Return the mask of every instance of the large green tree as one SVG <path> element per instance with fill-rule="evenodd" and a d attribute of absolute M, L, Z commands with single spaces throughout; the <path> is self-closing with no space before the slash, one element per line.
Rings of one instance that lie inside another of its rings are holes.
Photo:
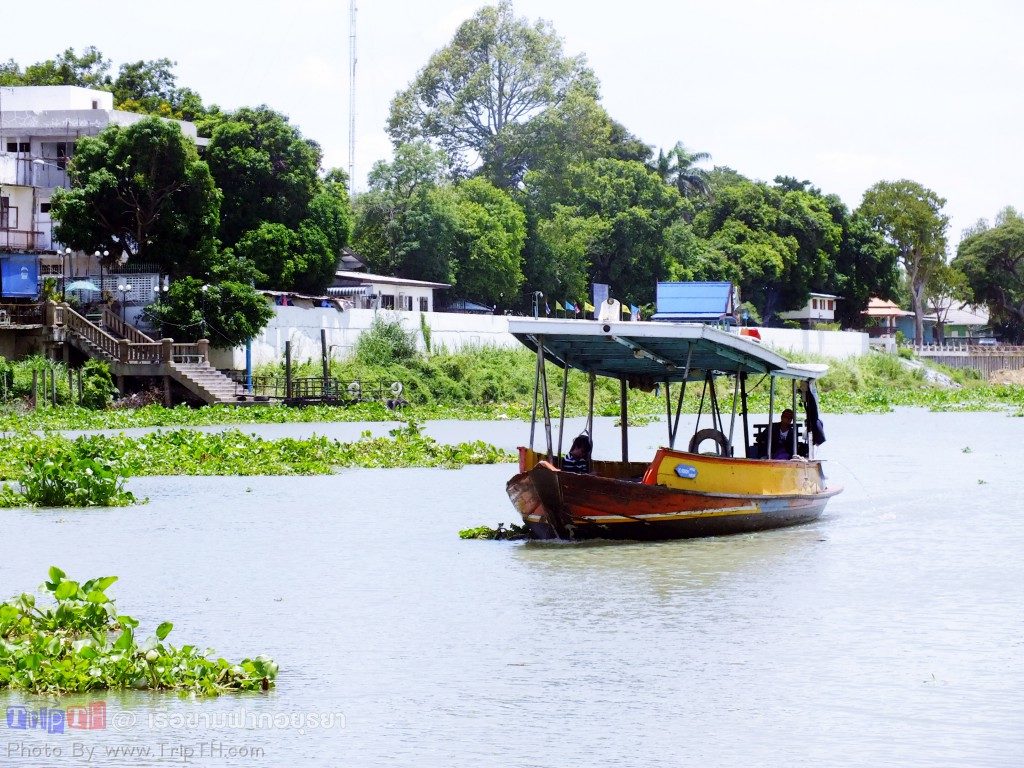
<path fill-rule="evenodd" d="M 947 217 L 942 211 L 946 201 L 931 190 L 914 181 L 904 179 L 894 182 L 882 181 L 867 190 L 858 210 L 886 240 L 895 247 L 906 275 L 915 317 L 915 334 L 918 342 L 923 341 L 923 321 L 926 304 L 928 282 L 934 272 L 945 264 Z"/>
<path fill-rule="evenodd" d="M 178 124 L 151 117 L 127 127 L 111 126 L 96 136 L 79 139 L 70 169 L 72 188 L 54 193 L 52 213 L 56 222 L 55 237 L 72 248 L 91 251 L 102 246 L 115 259 L 123 253 L 133 260 L 154 264 L 161 272 L 171 275 L 192 274 L 209 263 L 215 253 L 215 239 L 219 221 L 220 197 L 206 164 L 199 158 L 194 144 L 182 134 Z"/>
<path fill-rule="evenodd" d="M 465 180 L 454 188 L 455 208 L 455 247 L 452 257 L 452 270 L 455 288 L 462 296 L 506 307 L 516 302 L 523 281 L 522 256 L 526 233 L 525 214 L 509 194 L 499 189 L 483 178 Z"/>
<path fill-rule="evenodd" d="M 743 298 L 753 303 L 767 320 L 785 310 L 798 308 L 805 303 L 810 292 L 822 288 L 834 268 L 842 237 L 842 227 L 834 219 L 827 200 L 808 191 L 741 180 L 717 190 L 714 199 L 696 214 L 691 232 L 679 224 L 670 235 L 678 265 L 673 272 L 684 279 L 711 280 L 729 280 L 739 284 Z"/>
<path fill-rule="evenodd" d="M 433 149 L 424 142 L 414 142 L 397 146 L 393 162 L 381 161 L 375 164 L 369 175 L 369 191 L 359 196 L 355 204 L 356 222 L 353 240 L 356 250 L 365 258 L 370 269 L 376 272 L 429 281 L 452 282 L 451 255 L 454 247 L 455 213 L 452 199 L 439 191 L 447 163 L 443 151 Z"/>
<path fill-rule="evenodd" d="M 185 277 L 173 282 L 167 295 L 159 304 L 150 305 L 146 311 L 152 321 L 161 328 L 164 336 L 186 343 L 207 337 L 214 347 L 229 348 L 243 344 L 261 331 L 273 316 L 273 312 L 264 297 L 249 286 L 235 281 L 207 283 L 197 277 Z"/>
<path fill-rule="evenodd" d="M 30 86 L 69 85 L 102 89 L 109 89 L 112 82 L 109 74 L 111 63 L 109 59 L 105 59 L 97 48 L 89 45 L 79 56 L 71 46 L 51 59 L 28 65 L 23 71 L 12 59 L 0 66 L 0 84 Z"/>
<path fill-rule="evenodd" d="M 987 304 L 993 325 L 1001 331 L 1007 339 L 1016 343 L 1024 343 L 1024 217 L 1012 209 L 1006 209 L 1000 216 L 993 228 L 978 227 L 960 243 L 953 265 L 964 273 L 976 300 Z"/>
<path fill-rule="evenodd" d="M 310 203 L 322 188 L 318 174 L 321 156 L 318 145 L 302 136 L 286 117 L 266 107 L 240 109 L 219 123 L 213 131 L 207 153 L 211 174 L 224 195 L 221 218 L 220 237 L 225 246 L 234 246 L 246 231 L 255 229 L 265 222 L 280 223 L 293 230 L 308 216 Z"/>
<path fill-rule="evenodd" d="M 562 288 L 578 290 L 578 265 L 585 251 L 588 264 L 588 281 L 610 284 L 613 295 L 638 303 L 653 299 L 656 282 L 667 277 L 669 269 L 666 231 L 683 209 L 679 193 L 639 162 L 600 158 L 592 162 L 572 166 L 569 170 L 565 198 L 538 221 L 537 231 L 542 240 L 537 251 L 540 256 L 549 255 L 556 259 L 555 273 L 547 272 L 548 283 L 539 288 L 548 292 Z M 533 273 L 542 275 L 546 272 L 534 266 Z"/>
<path fill-rule="evenodd" d="M 407 89 L 397 94 L 392 103 L 387 129 L 396 145 L 424 138 L 445 149 L 456 167 L 464 169 L 478 162 L 484 175 L 498 187 L 509 188 L 521 179 L 529 149 L 529 123 L 548 109 L 561 103 L 572 88 L 582 88 L 596 94 L 596 83 L 582 56 L 566 56 L 561 40 L 547 22 L 530 23 L 525 19 L 515 17 L 511 0 L 502 0 L 497 5 L 484 7 L 460 26 L 452 42 L 434 54 Z"/>

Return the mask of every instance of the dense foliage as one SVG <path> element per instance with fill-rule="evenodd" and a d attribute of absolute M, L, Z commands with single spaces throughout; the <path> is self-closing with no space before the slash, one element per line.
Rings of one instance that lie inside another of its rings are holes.
<path fill-rule="evenodd" d="M 954 266 L 963 272 L 974 299 L 987 305 L 993 325 L 1001 330 L 1008 340 L 1024 344 L 1024 217 L 1011 208 L 1001 214 L 993 228 L 983 227 L 971 234 L 960 244 Z"/>
<path fill-rule="evenodd" d="M 196 273 L 213 257 L 221 200 L 206 163 L 199 159 L 196 148 L 176 124 L 152 117 L 126 127 L 110 126 L 97 135 L 78 140 L 71 168 L 72 188 L 55 190 L 52 213 L 57 223 L 54 236 L 72 248 L 91 251 L 101 244 L 109 254 L 107 267 L 124 253 L 129 259 L 154 264 L 161 273 L 173 276 Z"/>
<path fill-rule="evenodd" d="M 136 503 L 135 496 L 124 488 L 124 478 L 116 461 L 109 459 L 98 459 L 73 445 L 44 451 L 37 455 L 21 453 L 18 458 L 28 462 L 15 477 L 18 486 L 4 486 L 0 493 L 0 506 L 7 507 L 37 506 L 44 507 L 71 507 L 126 506 Z"/>
<path fill-rule="evenodd" d="M 214 695 L 231 691 L 262 691 L 274 686 L 278 665 L 265 655 L 233 664 L 222 658 L 213 659 L 190 644 L 178 647 L 165 641 L 174 626 L 168 621 L 157 626 L 153 637 L 140 641 L 135 634 L 140 622 L 130 616 L 119 613 L 106 592 L 117 580 L 116 575 L 79 582 L 68 579 L 62 570 L 52 566 L 43 587 L 53 602 L 51 606 L 37 601 L 34 594 L 26 593 L 0 604 L 0 688 L 52 695 L 111 689 L 174 690 L 200 695 Z"/>
<path fill-rule="evenodd" d="M 93 460 L 98 467 L 114 467 L 125 476 L 160 475 L 304 475 L 329 474 L 339 467 L 383 468 L 410 467 L 459 468 L 466 465 L 510 462 L 512 456 L 481 441 L 475 441 L 453 445 L 439 443 L 421 432 L 417 424 L 411 423 L 391 430 L 388 437 L 372 437 L 367 431 L 358 441 L 342 442 L 319 436 L 307 438 L 270 440 L 236 430 L 214 433 L 189 430 L 158 431 L 135 438 L 125 436 L 87 435 L 71 439 L 52 434 L 41 436 L 21 434 L 15 437 L 0 438 L 0 480 L 20 477 L 26 461 L 41 462 L 55 481 L 72 485 L 83 481 L 70 475 L 75 471 L 85 471 Z"/>

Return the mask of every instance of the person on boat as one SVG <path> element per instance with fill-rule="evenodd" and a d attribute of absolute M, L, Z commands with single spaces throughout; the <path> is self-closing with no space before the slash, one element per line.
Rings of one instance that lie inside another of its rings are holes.
<path fill-rule="evenodd" d="M 585 434 L 581 434 L 575 438 L 569 451 L 563 459 L 561 469 L 566 472 L 583 473 L 590 473 L 591 469 L 591 458 L 592 444 L 590 438 Z"/>
<path fill-rule="evenodd" d="M 794 414 L 792 410 L 786 408 L 781 414 L 779 422 L 772 425 L 772 438 L 771 443 L 772 459 L 787 460 L 793 458 L 794 426 Z"/>

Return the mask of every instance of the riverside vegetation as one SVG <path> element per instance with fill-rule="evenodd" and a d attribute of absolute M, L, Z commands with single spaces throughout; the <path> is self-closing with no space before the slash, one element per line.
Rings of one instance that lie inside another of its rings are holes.
<path fill-rule="evenodd" d="M 331 363 L 331 375 L 341 381 L 402 382 L 407 403 L 400 418 L 482 420 L 501 418 L 528 419 L 531 413 L 535 357 L 527 351 L 480 348 L 457 353 L 441 352 L 401 359 L 382 357 L 372 361 L 356 358 Z M 799 360 L 827 362 L 831 370 L 819 383 L 824 409 L 832 413 L 885 412 L 901 405 L 943 410 L 995 410 L 1010 407 L 1024 414 L 1024 386 L 987 384 L 968 372 L 942 369 L 961 385 L 956 389 L 929 384 L 920 371 L 907 371 L 894 356 L 874 353 L 846 361 L 824 360 L 803 356 Z M 0 408 L 0 429 L 114 429 L 162 426 L 193 426 L 294 422 L 393 421 L 397 415 L 380 402 L 363 402 L 345 406 L 314 405 L 299 409 L 277 404 L 256 407 L 210 406 L 197 409 L 184 406 L 169 408 L 154 404 L 135 409 L 121 408 L 91 409 L 68 403 L 61 390 L 62 377 L 57 375 L 59 406 L 27 410 L 17 399 Z M 664 411 L 664 398 L 633 390 L 629 395 L 630 416 L 660 416 Z M 596 390 L 595 412 L 600 415 L 618 415 L 618 383 L 599 378 Z M 587 386 L 585 377 L 577 372 L 570 375 L 566 413 L 579 416 L 587 411 Z M 751 407 L 767 411 L 767 387 L 751 379 Z M 700 386 L 689 385 L 684 409 L 695 412 L 700 394 Z M 319 368 L 313 364 L 296 368 L 295 376 L 318 376 Z M 561 381 L 560 369 L 551 366 L 548 372 L 549 385 L 557 389 Z M 280 368 L 265 368 L 259 374 L 284 375 Z"/>
<path fill-rule="evenodd" d="M 365 431 L 357 442 L 342 442 L 321 436 L 269 440 L 236 430 L 213 434 L 188 430 L 158 431 L 136 438 L 119 435 L 86 435 L 72 439 L 55 434 L 37 435 L 28 432 L 0 439 L 0 479 L 21 479 L 26 465 L 44 467 L 47 473 L 64 476 L 77 474 L 86 462 L 93 462 L 108 472 L 124 476 L 167 475 L 305 475 L 328 474 L 341 467 L 358 468 L 430 467 L 455 469 L 470 464 L 488 464 L 514 461 L 513 455 L 478 440 L 449 446 L 422 434 L 418 425 L 412 422 L 390 431 L 389 436 L 375 438 Z M 84 506 L 73 493 L 65 495 L 63 504 L 57 496 L 35 496 L 28 499 L 38 505 Z M 10 489 L 0 499 L 7 506 L 24 506 Z"/>
<path fill-rule="evenodd" d="M 105 591 L 118 580 L 115 575 L 79 582 L 67 578 L 63 570 L 52 566 L 43 587 L 54 604 L 42 606 L 30 592 L 0 603 L 0 688 L 54 695 L 110 689 L 173 690 L 211 696 L 230 691 L 261 691 L 273 686 L 278 670 L 277 664 L 263 655 L 234 664 L 223 658 L 210 658 L 211 651 L 200 652 L 194 645 L 175 646 L 165 641 L 174 626 L 166 621 L 157 626 L 154 636 L 142 641 L 135 636 L 140 621 L 119 612 Z"/>

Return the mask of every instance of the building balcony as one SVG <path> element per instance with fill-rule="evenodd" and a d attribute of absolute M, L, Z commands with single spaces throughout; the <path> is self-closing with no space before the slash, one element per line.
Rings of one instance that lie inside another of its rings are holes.
<path fill-rule="evenodd" d="M 0 153 L 0 184 L 41 188 L 69 187 L 68 171 L 60 166 L 66 161 L 62 158 L 44 158 L 8 153 Z"/>

